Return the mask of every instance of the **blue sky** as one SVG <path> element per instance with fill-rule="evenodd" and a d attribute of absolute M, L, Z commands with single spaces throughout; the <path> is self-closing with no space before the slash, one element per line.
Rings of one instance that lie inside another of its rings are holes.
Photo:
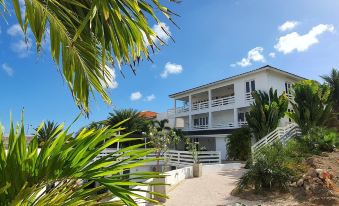
<path fill-rule="evenodd" d="M 74 124 L 74 130 L 90 122 L 103 119 L 115 108 L 134 108 L 140 110 L 165 111 L 174 104 L 168 97 L 169 94 L 250 70 L 268 64 L 308 78 L 320 80 L 319 75 L 329 73 L 332 67 L 339 67 L 339 1 L 333 0 L 288 0 L 280 1 L 262 0 L 258 1 L 250 0 L 184 0 L 179 5 L 170 4 L 170 8 L 182 16 L 174 19 L 181 29 L 177 29 L 171 22 L 164 21 L 175 40 L 175 44 L 168 39 L 168 45 L 162 47 L 161 51 L 152 56 L 154 63 L 144 62 L 139 65 L 136 77 L 127 67 L 123 68 L 126 79 L 116 71 L 116 78 L 108 92 L 114 104 L 107 105 L 97 96 L 91 102 L 91 111 L 89 119 L 82 118 Z M 69 124 L 79 113 L 68 89 L 50 56 L 47 42 L 41 54 L 37 55 L 33 46 L 24 44 L 22 34 L 17 31 L 15 17 L 13 12 L 11 16 L 6 16 L 7 23 L 1 18 L 0 25 L 0 83 L 0 121 L 8 128 L 10 112 L 12 112 L 14 121 L 20 120 L 21 110 L 25 108 L 25 123 L 31 127 L 36 127 L 42 120 L 52 120 Z"/>

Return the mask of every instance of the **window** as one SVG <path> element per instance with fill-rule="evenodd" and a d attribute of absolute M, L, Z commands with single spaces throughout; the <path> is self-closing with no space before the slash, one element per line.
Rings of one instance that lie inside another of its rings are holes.
<path fill-rule="evenodd" d="M 197 126 L 208 125 L 208 117 L 202 117 L 198 118 L 195 118 L 193 124 L 194 122 L 194 126 Z"/>
<path fill-rule="evenodd" d="M 250 91 L 250 83 L 248 82 L 246 82 L 246 93 L 249 93 Z"/>
<path fill-rule="evenodd" d="M 288 82 L 285 82 L 285 90 L 286 94 L 291 94 L 292 83 Z"/>
<path fill-rule="evenodd" d="M 238 121 L 240 122 L 244 122 L 245 120 L 245 113 L 238 113 Z"/>
<path fill-rule="evenodd" d="M 249 93 L 255 90 L 255 80 L 250 80 L 252 81 L 247 81 L 246 84 L 246 93 Z"/>

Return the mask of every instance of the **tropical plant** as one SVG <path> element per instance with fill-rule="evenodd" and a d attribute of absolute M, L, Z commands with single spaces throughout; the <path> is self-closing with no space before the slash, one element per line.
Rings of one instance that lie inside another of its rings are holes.
<path fill-rule="evenodd" d="M 235 130 L 230 135 L 226 137 L 227 142 L 226 146 L 228 155 L 228 158 L 232 160 L 239 160 L 243 161 L 248 160 L 251 156 L 251 132 L 249 128 L 248 127 L 244 127 Z"/>
<path fill-rule="evenodd" d="M 147 162 L 155 161 L 157 158 L 141 158 L 147 155 L 154 152 L 154 149 L 142 149 L 143 145 L 135 145 L 110 154 L 104 157 L 97 157 L 101 152 L 110 145 L 118 141 L 122 142 L 129 141 L 128 134 L 122 135 L 116 135 L 122 129 L 119 124 L 111 128 L 105 127 L 101 129 L 84 129 L 77 135 L 74 138 L 67 127 L 64 131 L 62 124 L 57 129 L 58 134 L 53 138 L 48 138 L 44 145 L 39 150 L 38 146 L 37 133 L 27 146 L 24 130 L 24 123 L 22 122 L 15 130 L 12 122 L 10 128 L 8 149 L 5 149 L 2 140 L 2 133 L 0 125 L 0 205 L 72 205 L 76 206 L 81 205 L 118 205 L 122 204 L 131 205 L 136 205 L 136 198 L 146 201 L 153 202 L 158 202 L 152 199 L 141 196 L 139 192 L 144 192 L 157 195 L 164 196 L 160 194 L 135 188 L 135 186 L 145 186 L 154 184 L 141 182 L 149 178 L 159 178 L 164 177 L 154 172 L 132 172 L 129 174 L 123 174 L 124 170 L 140 166 Z M 87 187 L 95 181 L 99 183 L 100 187 L 92 188 Z"/>
<path fill-rule="evenodd" d="M 253 91 L 252 94 L 254 101 L 250 107 L 250 112 L 246 116 L 249 128 L 257 140 L 263 137 L 272 131 L 278 126 L 280 119 L 284 117 L 287 110 L 288 104 L 288 99 L 284 91 L 279 97 L 277 94 L 277 90 L 270 88 L 269 93 L 262 91 Z"/>
<path fill-rule="evenodd" d="M 330 75 L 327 75 L 321 76 L 325 81 L 327 85 L 331 88 L 331 97 L 330 97 L 333 104 L 333 114 L 331 119 L 329 122 L 329 126 L 332 127 L 337 127 L 338 132 L 339 130 L 339 72 L 337 69 L 333 68 Z"/>
<path fill-rule="evenodd" d="M 174 130 L 168 130 L 162 129 L 164 130 L 158 130 L 158 128 L 151 126 L 148 133 L 149 143 L 155 150 L 156 154 L 156 156 L 158 159 L 156 168 L 159 173 L 161 171 L 160 162 L 160 158 L 163 157 L 166 152 L 170 147 L 171 144 L 175 144 L 179 141 L 179 137 L 176 134 Z"/>
<path fill-rule="evenodd" d="M 326 82 L 330 87 L 332 91 L 330 99 L 334 102 L 334 108 L 337 113 L 339 113 L 339 70 L 333 68 L 330 75 L 325 75 L 321 76 Z"/>
<path fill-rule="evenodd" d="M 140 134 L 143 132 L 147 133 L 148 132 L 149 124 L 150 124 L 148 120 L 144 119 L 140 114 L 140 112 L 134 109 L 120 109 L 118 110 L 114 110 L 113 113 L 109 113 L 109 117 L 105 120 L 98 122 L 98 124 L 101 124 L 105 126 L 112 127 L 118 123 L 122 121 L 124 121 L 124 122 L 121 126 L 125 128 L 124 132 L 131 132 L 135 133 Z"/>
<path fill-rule="evenodd" d="M 307 148 L 307 152 L 313 154 L 318 154 L 322 152 L 332 152 L 338 145 L 339 147 L 339 134 L 334 131 L 329 130 L 325 128 L 317 127 L 310 129 L 307 134 L 306 134 L 299 140 L 302 145 L 304 145 L 304 148 Z"/>
<path fill-rule="evenodd" d="M 57 123 L 56 123 L 52 121 L 48 121 L 44 123 L 42 128 L 36 128 L 34 129 L 37 134 L 38 145 L 41 146 L 50 138 L 54 138 L 62 131 L 58 129 L 60 128 L 58 127 L 63 127 Z"/>
<path fill-rule="evenodd" d="M 199 142 L 192 142 L 190 138 L 187 138 L 186 141 L 186 145 L 187 145 L 186 149 L 190 152 L 192 156 L 193 162 L 195 164 L 199 163 L 198 154 L 198 150 Z"/>
<path fill-rule="evenodd" d="M 303 134 L 307 134 L 310 129 L 317 126 L 321 126 L 325 125 L 329 118 L 331 114 L 332 108 L 330 97 L 331 92 L 330 88 L 326 85 L 322 85 L 312 80 L 303 80 L 293 85 L 293 89 L 294 99 L 291 103 L 294 111 L 287 113 L 290 118 L 299 125 Z"/>
<path fill-rule="evenodd" d="M 36 0 L 12 0 L 12 5 L 18 21 L 26 37 L 32 34 L 35 40 L 37 53 L 40 53 L 43 39 L 47 38 L 47 34 L 49 34 L 50 48 L 51 54 L 54 61 L 58 65 L 78 107 L 88 114 L 89 110 L 88 106 L 89 102 L 90 94 L 97 91 L 106 103 L 112 103 L 105 89 L 111 84 L 112 78 L 112 69 L 106 65 L 118 68 L 125 64 L 129 65 L 135 74 L 135 65 L 144 58 L 150 60 L 149 50 L 159 49 L 159 44 L 166 43 L 154 32 L 150 23 L 154 22 L 158 24 L 166 34 L 170 36 L 164 25 L 158 18 L 159 15 L 164 16 L 171 21 L 174 13 L 156 0 L 151 1 L 141 0 L 132 0 L 82 1 L 78 0 L 66 1 L 50 0 L 46 1 Z M 0 7 L 4 8 L 5 12 L 10 11 L 4 0 L 0 0 Z"/>
<path fill-rule="evenodd" d="M 169 123 L 169 120 L 167 119 L 162 119 L 164 120 L 159 120 L 161 121 L 157 120 L 153 121 L 154 126 L 160 131 L 163 130 L 170 130 L 171 128 L 165 125 Z"/>
<path fill-rule="evenodd" d="M 242 190 L 250 188 L 258 192 L 265 190 L 286 190 L 289 182 L 293 178 L 294 172 L 290 166 L 290 162 L 295 160 L 291 160 L 286 152 L 285 147 L 281 144 L 276 144 L 274 145 L 267 146 L 261 150 L 258 156 L 256 157 L 254 162 L 240 179 L 238 183 L 238 189 Z"/>

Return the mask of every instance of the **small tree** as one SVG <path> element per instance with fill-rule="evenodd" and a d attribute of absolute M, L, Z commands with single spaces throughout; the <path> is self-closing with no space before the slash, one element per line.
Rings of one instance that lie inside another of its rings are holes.
<path fill-rule="evenodd" d="M 246 114 L 246 118 L 250 129 L 257 141 L 258 140 L 263 137 L 272 131 L 278 126 L 280 119 L 284 117 L 288 107 L 288 99 L 284 92 L 279 97 L 277 94 L 277 90 L 273 90 L 272 87 L 267 94 L 265 91 L 255 91 L 251 93 L 255 101 L 251 105 L 249 114 Z"/>
<path fill-rule="evenodd" d="M 248 127 L 244 127 L 236 130 L 230 135 L 226 138 L 228 139 L 227 144 L 227 151 L 229 159 L 234 160 L 241 160 L 243 161 L 248 160 L 251 154 L 251 133 L 249 128 Z"/>
<path fill-rule="evenodd" d="M 298 124 L 301 129 L 303 134 L 305 134 L 312 128 L 316 126 L 321 126 L 325 125 L 327 121 L 331 114 L 332 108 L 330 97 L 331 91 L 329 87 L 324 84 L 322 85 L 312 80 L 305 80 L 295 84 L 293 87 L 294 99 L 291 103 L 293 107 L 293 112 L 287 112 L 288 116 L 292 119 Z"/>
<path fill-rule="evenodd" d="M 190 152 L 191 152 L 193 160 L 194 165 L 195 164 L 199 163 L 198 154 L 198 147 L 199 143 L 197 142 L 191 142 L 189 138 L 187 138 L 186 141 L 186 145 L 187 145 L 186 149 Z"/>
<path fill-rule="evenodd" d="M 159 130 L 156 127 L 152 126 L 149 130 L 149 143 L 155 148 L 156 152 L 156 157 L 159 158 L 163 156 L 169 148 L 172 143 L 176 144 L 177 141 L 179 141 L 179 137 L 176 135 L 175 131 L 171 129 L 170 130 L 162 129 L 164 130 Z M 160 172 L 160 162 L 158 158 L 157 162 L 157 172 Z"/>

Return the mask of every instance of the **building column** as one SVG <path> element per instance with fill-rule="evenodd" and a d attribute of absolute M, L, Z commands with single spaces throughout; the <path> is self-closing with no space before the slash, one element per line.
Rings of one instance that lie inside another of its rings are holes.
<path fill-rule="evenodd" d="M 176 122 L 176 99 L 174 99 L 174 128 L 176 128 L 177 127 Z"/>
<path fill-rule="evenodd" d="M 212 115 L 211 108 L 212 98 L 212 94 L 211 90 L 212 89 L 208 90 L 208 96 L 209 106 L 208 121 L 208 128 L 211 129 L 212 127 Z"/>
<path fill-rule="evenodd" d="M 189 103 L 188 101 L 189 109 L 189 123 L 188 126 L 190 130 L 192 127 L 192 95 L 189 95 Z"/>
<path fill-rule="evenodd" d="M 238 122 L 238 109 L 236 108 L 234 108 L 234 127 L 237 128 L 239 127 Z"/>

